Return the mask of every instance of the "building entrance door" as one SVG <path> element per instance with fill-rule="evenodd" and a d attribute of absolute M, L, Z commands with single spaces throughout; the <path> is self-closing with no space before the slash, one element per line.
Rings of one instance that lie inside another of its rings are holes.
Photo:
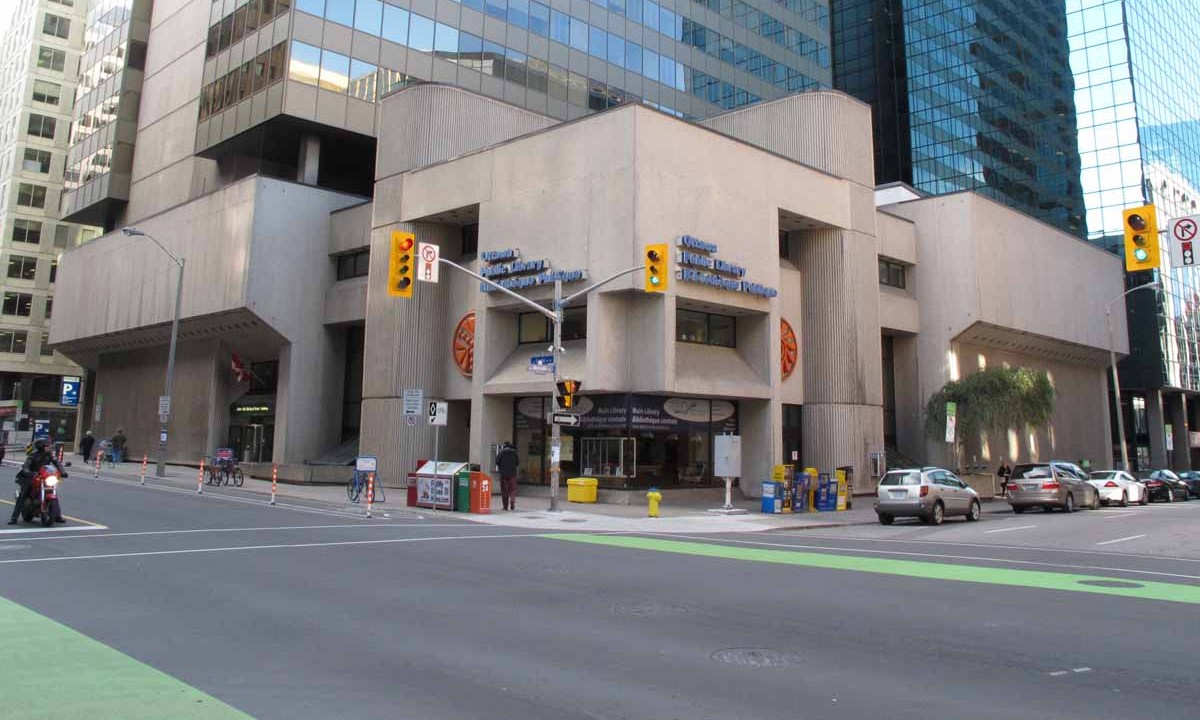
<path fill-rule="evenodd" d="M 265 431 L 265 426 L 262 424 L 250 424 L 242 427 L 242 455 L 241 460 L 244 462 L 262 462 Z"/>
<path fill-rule="evenodd" d="M 782 428 L 783 464 L 789 464 L 798 469 L 803 469 L 802 431 L 801 419 L 802 413 L 802 405 L 783 405 L 782 410 Z"/>

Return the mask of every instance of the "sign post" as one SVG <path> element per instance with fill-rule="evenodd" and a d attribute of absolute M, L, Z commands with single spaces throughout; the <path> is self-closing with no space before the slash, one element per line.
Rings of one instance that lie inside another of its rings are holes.
<path fill-rule="evenodd" d="M 440 475 L 439 448 L 441 427 L 446 426 L 448 415 L 448 403 L 444 401 L 428 401 L 427 423 L 435 428 L 434 467 L 434 480 L 438 479 Z M 436 502 L 431 502 L 432 508 L 436 513 Z"/>

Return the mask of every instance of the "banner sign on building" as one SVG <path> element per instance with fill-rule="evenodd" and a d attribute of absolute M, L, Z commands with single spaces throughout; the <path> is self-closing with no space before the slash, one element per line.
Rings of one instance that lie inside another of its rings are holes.
<path fill-rule="evenodd" d="M 950 443 L 955 442 L 956 430 L 956 403 L 952 402 L 947 402 L 946 407 L 946 431 L 945 442 Z"/>
<path fill-rule="evenodd" d="M 710 431 L 716 433 L 736 434 L 738 430 L 737 404 L 731 401 L 630 394 L 580 396 L 571 412 L 579 418 L 579 428 L 584 431 L 612 430 L 623 431 Z M 528 429 L 551 421 L 546 398 L 534 397 L 519 400 L 517 404 L 516 429 Z"/>
<path fill-rule="evenodd" d="M 486 264 L 480 268 L 479 274 L 498 285 L 510 290 L 517 290 L 561 281 L 565 283 L 579 282 L 587 279 L 587 270 L 553 270 L 546 259 L 520 261 L 520 251 L 515 248 L 480 252 L 480 261 Z M 485 283 L 480 283 L 481 292 L 492 292 L 496 289 Z"/>
<path fill-rule="evenodd" d="M 735 291 L 767 298 L 772 298 L 778 295 L 778 290 L 745 280 L 747 270 L 743 267 L 716 257 L 719 249 L 716 244 L 704 241 L 691 235 L 684 235 L 676 238 L 677 252 L 677 266 L 676 276 L 680 281 L 708 285 L 726 290 Z"/>

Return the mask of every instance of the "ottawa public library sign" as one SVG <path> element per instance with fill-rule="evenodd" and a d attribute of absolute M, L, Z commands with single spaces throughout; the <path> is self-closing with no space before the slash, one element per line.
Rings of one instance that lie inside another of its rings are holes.
<path fill-rule="evenodd" d="M 777 289 L 746 280 L 746 268 L 716 257 L 719 249 L 717 245 L 686 234 L 676 238 L 677 262 L 676 278 L 680 281 L 706 285 L 725 290 L 740 292 L 765 298 L 772 298 L 778 295 Z M 552 270 L 548 259 L 521 260 L 519 248 L 483 251 L 479 257 L 484 266 L 480 268 L 480 275 L 509 290 L 517 290 L 561 281 L 565 284 L 587 280 L 587 271 L 582 269 L 564 270 Z M 485 283 L 480 283 L 481 292 L 492 292 L 496 289 Z"/>

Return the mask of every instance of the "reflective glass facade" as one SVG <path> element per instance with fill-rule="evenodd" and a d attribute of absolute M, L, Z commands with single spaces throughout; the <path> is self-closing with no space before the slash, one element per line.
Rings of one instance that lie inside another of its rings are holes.
<path fill-rule="evenodd" d="M 1200 84 L 1200 56 L 1190 50 L 1200 30 L 1195 4 L 1187 0 L 1068 0 L 1066 7 L 1079 122 L 1079 140 L 1089 239 L 1117 252 L 1122 242 L 1122 209 L 1150 202 L 1156 205 L 1160 228 L 1165 229 L 1172 218 L 1200 213 L 1200 104 L 1179 100 Z M 1172 269 L 1164 262 L 1160 275 L 1166 289 L 1161 293 L 1140 292 L 1129 296 L 1131 341 L 1138 350 L 1124 366 L 1134 387 L 1170 387 L 1200 391 L 1200 279 L 1192 268 Z M 1150 277 L 1130 276 L 1130 286 L 1149 281 Z"/>

